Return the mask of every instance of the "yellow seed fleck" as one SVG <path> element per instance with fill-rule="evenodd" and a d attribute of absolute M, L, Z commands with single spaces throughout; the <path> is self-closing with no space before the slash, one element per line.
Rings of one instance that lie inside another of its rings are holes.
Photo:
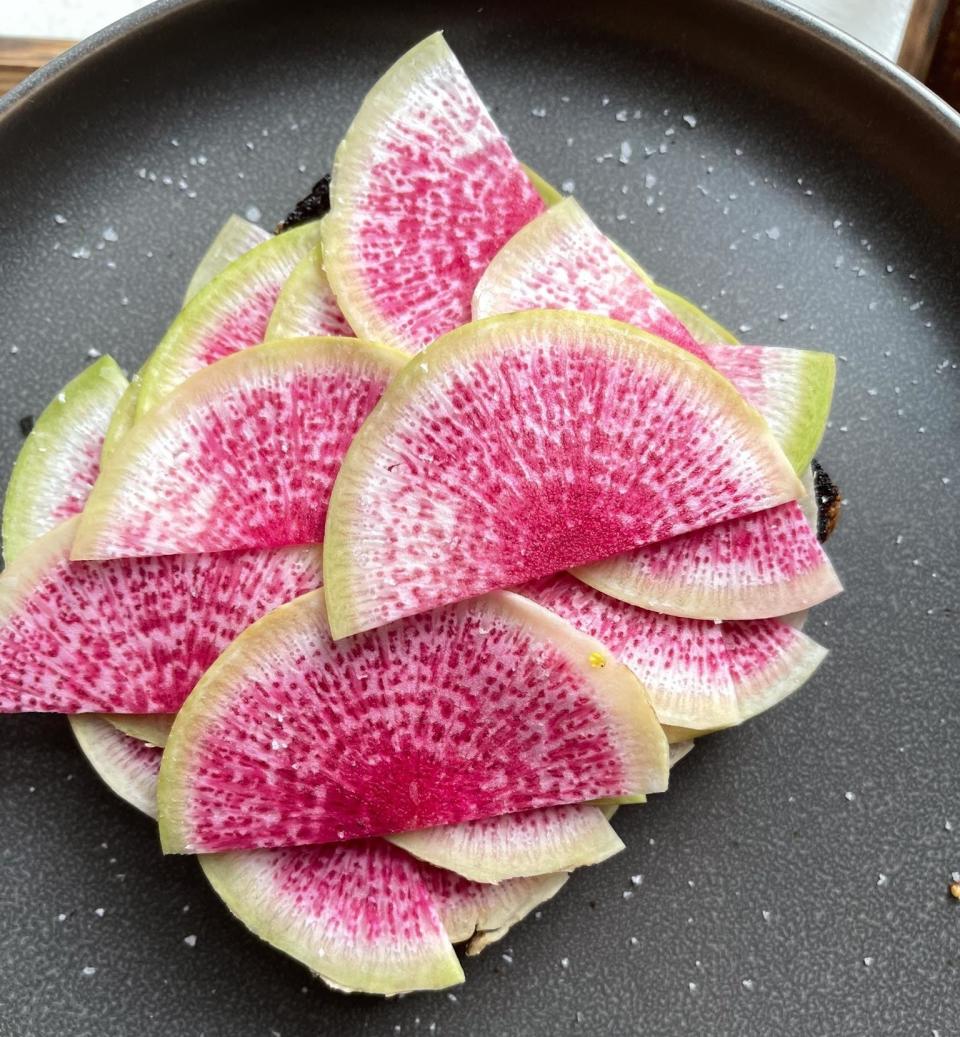
<path fill-rule="evenodd" d="M 606 664 L 606 657 L 600 652 L 594 651 L 587 657 L 592 668 L 603 668 Z"/>
<path fill-rule="evenodd" d="M 950 884 L 949 889 L 951 896 L 960 901 L 960 882 L 954 882 Z"/>

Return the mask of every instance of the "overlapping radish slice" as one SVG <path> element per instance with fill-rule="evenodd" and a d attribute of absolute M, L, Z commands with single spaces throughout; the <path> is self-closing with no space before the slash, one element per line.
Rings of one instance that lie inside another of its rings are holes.
<path fill-rule="evenodd" d="M 271 238 L 270 233 L 256 224 L 236 215 L 231 215 L 218 232 L 196 266 L 184 296 L 184 306 L 208 283 L 217 276 L 228 266 L 247 252 Z"/>
<path fill-rule="evenodd" d="M 102 444 L 99 452 L 98 469 L 103 465 L 132 427 L 136 419 L 136 409 L 140 386 L 140 376 L 138 372 L 131 379 L 109 415 L 105 430 L 102 434 Z M 78 514 L 85 504 L 95 480 L 91 480 Z"/>
<path fill-rule="evenodd" d="M 493 258 L 477 284 L 472 301 L 472 314 L 475 319 L 534 309 L 562 309 L 597 314 L 628 323 L 681 346 L 704 359 L 705 355 L 683 323 L 663 304 L 651 285 L 621 251 L 596 227 L 572 196 L 555 205 L 522 228 Z"/>
<path fill-rule="evenodd" d="M 653 543 L 695 528 L 764 509 L 799 495 L 803 488 L 763 422 L 722 377 L 692 356 L 639 330 L 598 317 L 554 311 L 536 311 L 485 320 L 462 328 L 435 342 L 397 376 L 350 446 L 332 494 L 325 536 L 325 566 L 332 629 L 337 638 L 445 603 L 616 554 L 627 544 Z"/>
<path fill-rule="evenodd" d="M 352 339 L 316 338 L 270 342 L 221 360 L 194 375 L 135 426 L 108 460 L 84 510 L 72 556 L 85 559 L 215 551 L 321 542 L 330 490 L 344 454 L 355 433 L 405 359 L 400 352 Z"/>
<path fill-rule="evenodd" d="M 778 617 L 806 609 L 839 593 L 843 588 L 832 565 L 812 531 L 798 501 L 731 520 L 571 570 L 577 578 L 604 593 L 643 608 L 676 616 L 722 620 Z"/>
<path fill-rule="evenodd" d="M 565 573 L 523 587 L 520 591 L 603 643 L 633 670 L 645 688 L 661 723 L 701 733 L 735 725 L 773 706 L 802 685 L 811 676 L 825 656 L 827 651 L 794 627 L 775 619 L 720 623 L 665 615 L 632 606 L 596 591 Z"/>
<path fill-rule="evenodd" d="M 135 738 L 151 746 L 162 748 L 166 743 L 175 717 L 174 713 L 138 714 L 121 714 L 104 714 L 104 718 L 122 733 Z"/>
<path fill-rule="evenodd" d="M 475 882 L 439 868 L 424 868 L 423 877 L 434 898 L 443 924 L 451 941 L 457 943 L 467 941 L 466 953 L 470 956 L 478 954 L 487 946 L 500 939 L 517 923 L 560 890 L 568 879 L 566 872 L 511 879 L 496 884 Z"/>
<path fill-rule="evenodd" d="M 193 296 L 171 325 L 142 370 L 142 381 L 137 402 L 137 417 L 141 418 L 191 375 L 222 358 L 263 341 L 268 322 L 281 288 L 298 262 L 318 244 L 320 232 L 318 223 L 308 223 L 265 241 L 246 252 L 224 269 Z"/>
<path fill-rule="evenodd" d="M 399 834 L 388 837 L 391 841 L 420 859 L 478 882 L 496 883 L 505 879 L 565 871 L 600 862 L 622 850 L 624 845 L 599 808 L 588 803 L 545 808 Z"/>
<path fill-rule="evenodd" d="M 316 591 L 278 609 L 240 635 L 201 679 L 176 719 L 165 750 L 159 790 L 161 839 L 166 852 L 199 852 L 316 843 L 396 833 L 603 797 L 662 791 L 667 785 L 667 744 L 641 686 L 631 672 L 607 654 L 605 647 L 525 598 L 508 594 L 491 595 L 422 615 L 337 643 L 327 627 L 322 593 Z"/>
<path fill-rule="evenodd" d="M 345 844 L 206 855 L 200 859 L 207 877 L 230 910 L 259 937 L 306 965 L 330 985 L 340 989 L 392 995 L 420 989 L 437 989 L 463 982 L 463 973 L 431 891 L 423 877 L 423 865 L 383 840 L 364 840 Z"/>
<path fill-rule="evenodd" d="M 827 353 L 762 346 L 744 346 L 736 350 L 697 342 L 630 260 L 599 230 L 573 198 L 568 198 L 522 228 L 491 262 L 474 292 L 473 313 L 475 318 L 539 308 L 574 310 L 619 319 L 681 346 L 717 368 L 764 417 L 798 473 L 808 465 L 825 429 L 834 384 L 834 358 Z"/>
<path fill-rule="evenodd" d="M 73 732 L 82 751 L 98 775 L 113 792 L 128 803 L 152 818 L 156 818 L 156 786 L 162 750 L 121 732 L 102 716 L 85 714 L 71 716 L 70 721 Z"/>
<path fill-rule="evenodd" d="M 320 585 L 320 553 L 316 547 L 116 560 L 99 563 L 70 563 L 69 554 L 78 518 L 71 519 L 38 540 L 0 575 L 0 712 L 175 713 L 200 675 L 239 632 L 270 609 Z"/>
<path fill-rule="evenodd" d="M 3 550 L 5 562 L 8 566 L 31 541 L 81 510 L 99 471 L 100 452 L 109 418 L 127 386 L 126 380 L 112 357 L 104 356 L 67 384 L 41 414 L 20 451 L 11 475 L 3 505 Z"/>
<path fill-rule="evenodd" d="M 353 332 L 338 305 L 324 270 L 321 245 L 317 245 L 292 270 L 278 297 L 265 332 L 265 339 L 323 336 L 351 337 Z"/>
<path fill-rule="evenodd" d="M 470 320 L 470 297 L 487 263 L 518 229 L 543 210 L 544 203 L 500 133 L 453 53 L 438 32 L 420 43 L 396 62 L 370 91 L 336 153 L 331 182 L 331 211 L 322 222 L 325 267 L 337 299 L 356 334 L 414 352 L 440 335 Z"/>

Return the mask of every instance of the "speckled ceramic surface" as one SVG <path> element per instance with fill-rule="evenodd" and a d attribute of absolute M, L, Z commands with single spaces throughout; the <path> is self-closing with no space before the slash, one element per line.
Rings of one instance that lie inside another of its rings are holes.
<path fill-rule="evenodd" d="M 960 871 L 960 733 L 958 727 L 960 496 L 960 139 L 957 122 L 880 65 L 772 5 L 685 0 L 662 6 L 596 1 L 570 10 L 520 2 L 351 6 L 211 0 L 160 5 L 6 103 L 0 121 L 0 465 L 5 476 L 20 443 L 19 418 L 35 413 L 95 349 L 136 367 L 172 318 L 191 268 L 229 211 L 275 221 L 324 169 L 363 92 L 406 46 L 441 25 L 520 155 L 557 184 L 563 184 L 662 281 L 691 296 L 751 341 L 829 348 L 841 355 L 834 419 L 820 455 L 845 491 L 847 509 L 831 550 L 848 592 L 814 613 L 809 629 L 833 654 L 802 693 L 744 728 L 706 740 L 678 767 L 670 793 L 616 818 L 628 852 L 573 879 L 558 898 L 467 967 L 467 985 L 453 992 L 387 1001 L 333 994 L 232 922 L 189 859 L 162 860 L 152 825 L 110 795 L 88 771 L 60 718 L 0 718 L 0 1033 L 3 1037 L 494 1034 L 919 1035 L 960 1035 L 960 905 L 946 894 L 952 871 Z"/>

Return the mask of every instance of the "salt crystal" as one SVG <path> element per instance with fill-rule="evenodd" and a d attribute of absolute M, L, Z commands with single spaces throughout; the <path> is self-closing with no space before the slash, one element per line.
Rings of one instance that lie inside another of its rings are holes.
<path fill-rule="evenodd" d="M 751 979 L 742 979 L 742 985 L 746 990 L 751 991 L 755 989 L 755 982 Z"/>
<path fill-rule="evenodd" d="M 772 912 L 768 910 L 764 909 L 762 912 L 762 916 L 765 922 L 769 922 L 772 916 Z"/>
<path fill-rule="evenodd" d="M 622 164 L 628 164 L 632 155 L 632 147 L 628 141 L 624 141 L 620 143 L 619 162 Z"/>
<path fill-rule="evenodd" d="M 847 800 L 853 802 L 856 798 L 856 794 L 851 791 L 847 791 L 843 794 Z"/>
<path fill-rule="evenodd" d="M 57 917 L 57 921 L 62 923 L 66 920 L 67 916 L 65 913 L 60 913 Z"/>
<path fill-rule="evenodd" d="M 84 966 L 81 973 L 85 976 L 92 976 L 96 973 L 97 969 L 92 966 Z"/>
<path fill-rule="evenodd" d="M 94 910 L 95 915 L 100 918 L 104 917 L 105 910 L 102 906 Z"/>
<path fill-rule="evenodd" d="M 501 955 L 502 959 L 506 964 L 511 965 L 513 964 L 513 957 L 510 955 L 505 953 Z"/>
<path fill-rule="evenodd" d="M 573 193 L 575 189 L 575 181 L 572 179 L 566 179 L 561 183 L 561 187 L 562 191 L 568 194 Z"/>
<path fill-rule="evenodd" d="M 536 117 L 543 118 L 546 116 L 546 109 L 542 107 L 531 109 L 531 115 Z"/>
<path fill-rule="evenodd" d="M 627 109 L 622 109 L 617 112 L 615 117 L 617 121 L 622 122 L 626 122 L 628 118 L 628 113 Z"/>
<path fill-rule="evenodd" d="M 773 226 L 765 231 L 767 237 L 773 240 L 778 240 L 782 234 L 778 226 Z"/>
<path fill-rule="evenodd" d="M 54 222 L 59 225 L 64 225 L 67 223 L 67 219 L 63 215 L 58 213 L 53 216 Z"/>
<path fill-rule="evenodd" d="M 183 940 L 184 944 L 191 948 L 195 947 L 197 942 L 197 937 L 194 933 L 186 936 Z"/>
<path fill-rule="evenodd" d="M 630 881 L 636 888 L 642 884 L 643 878 L 642 874 L 636 874 L 631 876 Z"/>
<path fill-rule="evenodd" d="M 687 113 L 682 116 L 683 120 L 690 128 L 694 128 L 697 124 L 697 118 L 695 115 Z"/>
<path fill-rule="evenodd" d="M 247 207 L 245 214 L 246 219 L 252 222 L 256 222 L 260 220 L 262 214 L 258 207 L 253 205 Z"/>
<path fill-rule="evenodd" d="M 118 235 L 116 230 L 111 226 L 107 226 L 102 233 L 103 241 L 114 242 L 118 241 Z"/>
<path fill-rule="evenodd" d="M 565 957 L 560 960 L 561 966 L 565 969 L 569 967 L 569 958 Z"/>
<path fill-rule="evenodd" d="M 867 968 L 873 965 L 876 959 L 872 956 L 865 956 L 863 959 L 863 963 Z"/>
<path fill-rule="evenodd" d="M 697 991 L 698 987 L 697 983 L 689 980 L 688 984 L 689 992 L 694 993 Z"/>

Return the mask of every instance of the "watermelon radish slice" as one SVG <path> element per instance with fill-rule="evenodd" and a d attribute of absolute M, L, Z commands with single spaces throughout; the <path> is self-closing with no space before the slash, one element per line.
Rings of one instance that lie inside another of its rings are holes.
<path fill-rule="evenodd" d="M 319 224 L 307 224 L 265 241 L 244 254 L 198 291 L 173 322 L 142 370 L 142 383 L 137 403 L 137 417 L 141 418 L 161 400 L 191 375 L 219 359 L 263 341 L 270 315 L 283 285 L 298 262 L 319 243 Z"/>
<path fill-rule="evenodd" d="M 116 560 L 104 563 L 70 563 L 69 554 L 78 518 L 71 519 L 44 536 L 0 575 L 0 712 L 175 713 L 200 675 L 239 632 L 270 609 L 320 585 L 320 558 L 318 548 L 297 547 L 280 550 Z"/>
<path fill-rule="evenodd" d="M 450 48 L 438 32 L 421 42 L 396 62 L 370 91 L 336 153 L 331 182 L 331 212 L 321 221 L 325 264 L 336 297 L 352 328 L 362 337 L 391 344 L 411 353 L 470 319 L 470 298 L 482 272 L 499 249 L 518 229 L 542 211 L 545 205 L 500 133 Z"/>
<path fill-rule="evenodd" d="M 468 821 L 458 825 L 437 827 L 390 836 L 390 840 L 418 858 L 481 883 L 498 883 L 505 879 L 565 871 L 600 862 L 621 851 L 624 845 L 599 808 L 589 804 L 573 804 Z"/>
<path fill-rule="evenodd" d="M 176 714 L 157 713 L 159 714 L 105 714 L 103 718 L 107 720 L 119 731 L 151 746 L 161 748 L 165 745 Z"/>
<path fill-rule="evenodd" d="M 98 472 L 101 446 L 110 416 L 128 384 L 113 358 L 105 355 L 67 384 L 41 414 L 21 449 L 11 475 L 3 507 L 3 550 L 8 566 L 31 541 L 81 510 Z"/>
<path fill-rule="evenodd" d="M 566 309 L 606 316 L 629 323 L 687 349 L 719 370 L 764 417 L 798 473 L 808 466 L 825 428 L 833 390 L 835 361 L 831 355 L 819 352 L 747 345 L 739 349 L 698 344 L 628 257 L 601 232 L 573 198 L 567 198 L 521 229 L 491 262 L 474 292 L 473 313 L 475 318 L 539 308 Z"/>
<path fill-rule="evenodd" d="M 364 840 L 344 844 L 204 855 L 200 860 L 206 876 L 232 913 L 260 938 L 304 964 L 328 984 L 338 989 L 390 995 L 446 987 L 463 982 L 463 972 L 442 922 L 435 899 L 423 876 L 424 866 L 383 840 Z"/>
<path fill-rule="evenodd" d="M 164 753 L 159 792 L 161 841 L 166 852 L 199 852 L 317 843 L 402 832 L 597 798 L 660 791 L 667 786 L 667 743 L 638 681 L 595 641 L 525 598 L 500 593 L 421 615 L 340 643 L 332 640 L 327 626 L 322 592 L 314 592 L 276 610 L 240 635 L 201 679 L 176 719 Z"/>
<path fill-rule="evenodd" d="M 109 460 L 86 505 L 74 547 L 74 558 L 84 559 L 189 553 L 319 542 L 322 538 L 330 489 L 347 446 L 393 374 L 404 364 L 403 354 L 385 347 L 335 337 L 271 342 L 227 358 L 195 374 L 133 428 Z"/>
<path fill-rule="evenodd" d="M 625 542 L 648 543 L 794 499 L 803 489 L 763 422 L 722 377 L 682 351 L 636 329 L 601 318 L 554 311 L 535 311 L 490 319 L 450 332 L 402 370 L 351 444 L 333 490 L 326 529 L 324 563 L 332 629 L 337 638 L 442 604 L 616 554 Z"/>
<path fill-rule="evenodd" d="M 790 503 L 627 552 L 598 563 L 573 569 L 574 576 L 601 592 L 643 608 L 676 616 L 722 620 L 778 617 L 809 608 L 843 591 L 839 578 L 811 528 L 798 501 Z"/>
<path fill-rule="evenodd" d="M 280 292 L 265 333 L 265 339 L 323 336 L 351 337 L 353 333 L 336 301 L 323 267 L 322 250 L 319 244 L 295 266 Z"/>
<path fill-rule="evenodd" d="M 559 891 L 569 876 L 564 873 L 509 879 L 498 884 L 478 883 L 438 868 L 424 868 L 423 877 L 435 900 L 443 924 L 451 941 L 457 943 L 468 941 L 466 950 L 467 956 L 474 956 L 490 944 L 502 938 L 510 928 Z"/>
<path fill-rule="evenodd" d="M 156 817 L 156 787 L 162 751 L 118 730 L 103 717 L 89 714 L 79 715 L 69 717 L 72 729 L 80 748 L 99 776 L 112 791 L 134 807 L 152 818 Z"/>
<path fill-rule="evenodd" d="M 636 607 L 597 592 L 565 573 L 522 587 L 522 592 L 585 632 L 603 642 L 640 679 L 662 724 L 703 732 L 735 725 L 773 706 L 802 685 L 809 678 L 826 655 L 826 651 L 796 628 L 772 619 L 722 623 L 664 615 Z"/>
<path fill-rule="evenodd" d="M 270 233 L 259 226 L 236 215 L 231 215 L 215 237 L 197 265 L 185 293 L 184 306 L 208 283 L 221 273 L 225 268 L 255 247 L 270 239 Z"/>

